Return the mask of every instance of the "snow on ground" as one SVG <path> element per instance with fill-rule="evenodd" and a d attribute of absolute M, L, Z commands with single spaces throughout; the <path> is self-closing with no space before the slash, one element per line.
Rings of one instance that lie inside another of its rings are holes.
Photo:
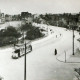
<path fill-rule="evenodd" d="M 36 41 L 32 42 L 33 47 L 33 51 L 31 53 L 27 54 L 27 80 L 73 80 L 74 74 L 73 68 L 77 66 L 80 66 L 78 63 L 78 65 L 74 64 L 68 64 L 67 62 L 67 64 L 59 62 L 56 60 L 56 56 L 54 54 L 54 49 L 56 48 L 58 52 L 58 54 L 64 54 L 64 52 L 65 50 L 68 55 L 67 51 L 72 50 L 72 31 L 66 31 L 65 28 L 56 27 L 50 26 L 47 27 L 51 29 L 55 32 L 52 34 L 50 33 L 48 37 L 45 38 L 38 41 Z M 1 49 L 0 50 L 0 77 L 1 75 L 4 79 L 5 80 L 24 80 L 24 57 L 22 57 L 16 60 L 12 59 L 11 57 L 13 49 L 12 46 L 11 48 Z M 79 47 L 78 46 L 78 42 L 76 40 L 79 36 L 77 32 L 75 30 L 75 36 L 76 34 L 75 41 L 75 46 Z M 57 34 L 57 39 L 56 37 Z M 60 35 L 61 33 L 61 37 Z"/>

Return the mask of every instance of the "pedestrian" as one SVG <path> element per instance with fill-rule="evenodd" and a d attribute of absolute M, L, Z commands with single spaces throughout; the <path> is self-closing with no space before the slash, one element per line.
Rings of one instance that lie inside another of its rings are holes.
<path fill-rule="evenodd" d="M 57 34 L 56 37 L 57 39 Z"/>
<path fill-rule="evenodd" d="M 14 44 L 14 49 L 15 47 L 15 42 Z"/>
<path fill-rule="evenodd" d="M 18 55 L 19 58 L 20 56 L 20 49 L 17 49 Z"/>
<path fill-rule="evenodd" d="M 57 49 L 55 49 L 55 55 L 57 55 Z"/>

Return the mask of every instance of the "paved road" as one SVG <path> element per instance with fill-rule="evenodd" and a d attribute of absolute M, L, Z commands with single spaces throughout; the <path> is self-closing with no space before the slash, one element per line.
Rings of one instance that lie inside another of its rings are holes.
<path fill-rule="evenodd" d="M 67 31 L 64 29 L 56 27 L 48 26 L 53 29 L 54 33 L 54 34 L 50 35 L 52 36 L 50 37 L 44 41 L 44 40 L 39 43 L 35 44 L 33 44 L 33 51 L 31 53 L 27 54 L 27 80 L 73 80 L 74 76 L 74 72 L 73 68 L 77 66 L 80 66 L 79 64 L 75 65 L 77 64 L 68 64 L 59 62 L 56 60 L 56 56 L 54 54 L 54 49 L 56 48 L 58 50 L 58 54 L 60 54 L 64 53 L 64 49 L 65 51 L 70 50 L 72 49 L 72 31 Z M 1 49 L 0 52 L 0 75 L 5 78 L 3 79 L 6 80 L 4 79 L 9 80 L 24 80 L 24 57 L 20 58 L 21 59 L 15 60 L 11 59 L 11 54 L 12 56 L 11 52 L 14 50 L 11 48 L 7 48 L 5 49 Z M 78 38 L 79 36 L 77 32 L 76 32 L 75 32 L 77 36 L 75 37 Z M 75 45 L 77 45 L 78 44 L 76 40 L 75 41 Z M 60 37 L 60 33 L 62 34 Z M 56 39 L 56 35 L 57 33 L 57 37 Z"/>
<path fill-rule="evenodd" d="M 28 63 L 27 68 L 27 80 L 73 80 L 74 76 L 74 67 L 78 66 L 79 65 L 71 64 L 67 64 L 59 62 L 56 60 L 56 56 L 54 54 L 54 49 L 56 48 L 58 50 L 58 54 L 63 54 L 65 50 L 66 52 L 68 51 L 69 53 L 69 49 L 71 52 L 72 48 L 72 31 L 67 31 L 64 29 L 59 28 L 55 28 L 55 29 L 51 27 L 52 29 L 57 31 L 62 34 L 62 37 L 55 40 L 54 40 L 55 38 L 53 37 L 47 41 L 46 41 L 41 44 L 37 44 L 35 49 L 33 50 L 32 54 L 27 55 L 27 65 Z M 75 48 L 79 46 L 77 46 L 78 44 L 76 40 L 79 36 L 77 32 L 74 33 L 76 33 L 75 36 L 76 34 L 75 43 Z"/>

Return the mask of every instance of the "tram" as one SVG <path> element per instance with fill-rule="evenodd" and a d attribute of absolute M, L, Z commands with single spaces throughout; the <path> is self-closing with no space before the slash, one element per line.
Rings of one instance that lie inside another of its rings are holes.
<path fill-rule="evenodd" d="M 14 51 L 12 53 L 12 57 L 13 59 L 17 59 L 22 56 L 25 55 L 25 45 L 23 44 L 16 44 L 14 47 Z M 26 54 L 32 51 L 32 46 L 29 42 L 29 44 L 26 44 Z"/>

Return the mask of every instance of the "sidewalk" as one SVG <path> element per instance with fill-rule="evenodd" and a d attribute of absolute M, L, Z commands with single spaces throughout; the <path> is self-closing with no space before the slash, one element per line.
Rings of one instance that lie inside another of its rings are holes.
<path fill-rule="evenodd" d="M 61 62 L 68 63 L 80 63 L 80 49 L 79 51 L 78 47 L 74 53 L 74 55 L 72 54 L 72 50 L 70 50 L 66 52 L 64 51 L 65 52 L 59 55 L 57 55 L 56 59 Z"/>

